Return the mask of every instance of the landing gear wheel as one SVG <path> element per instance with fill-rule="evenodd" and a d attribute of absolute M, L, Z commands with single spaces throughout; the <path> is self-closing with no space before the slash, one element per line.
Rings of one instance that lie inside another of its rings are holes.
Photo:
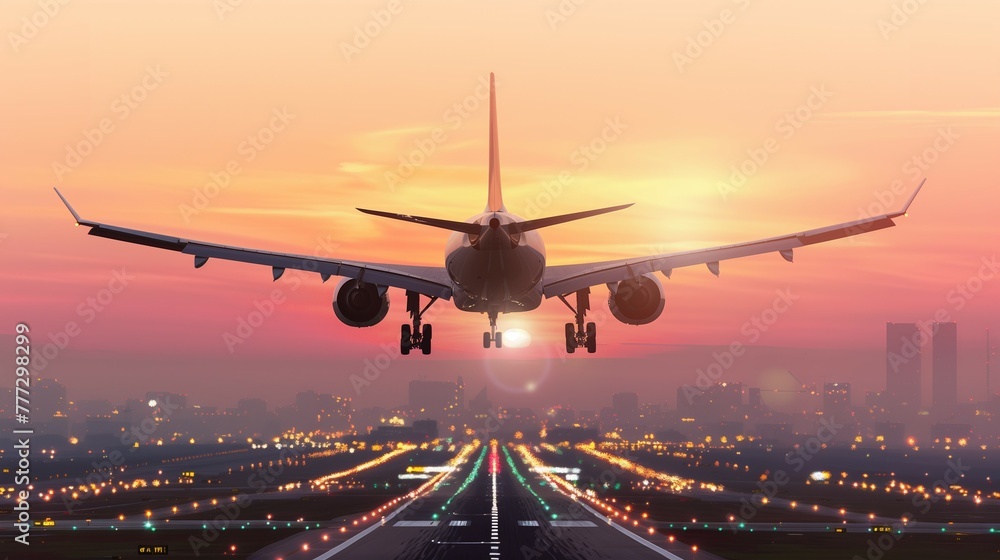
<path fill-rule="evenodd" d="M 408 355 L 412 346 L 411 326 L 407 324 L 403 324 L 401 327 L 400 351 L 402 355 Z"/>
<path fill-rule="evenodd" d="M 585 347 L 590 354 L 596 352 L 596 324 L 592 322 L 584 324 L 586 313 L 590 308 L 589 287 L 575 292 L 576 302 L 575 308 L 566 298 L 569 294 L 557 296 L 575 316 L 575 323 L 565 323 L 565 339 L 567 353 L 573 354 L 578 347 Z"/>
<path fill-rule="evenodd" d="M 494 337 L 494 341 L 496 349 L 497 348 L 502 348 L 502 332 L 497 332 Z"/>
<path fill-rule="evenodd" d="M 403 324 L 401 328 L 401 335 L 400 350 L 402 355 L 408 355 L 411 349 L 419 348 L 425 356 L 431 353 L 431 325 L 427 324 L 421 325 L 421 319 L 423 315 L 432 304 L 439 298 L 433 295 L 425 306 L 421 309 L 420 302 L 420 294 L 414 291 L 406 290 L 406 308 L 412 320 L 412 324 Z"/>
<path fill-rule="evenodd" d="M 429 355 L 431 352 L 432 328 L 430 324 L 424 324 L 422 328 L 421 345 L 421 350 L 424 355 Z"/>
<path fill-rule="evenodd" d="M 596 345 L 597 341 L 596 336 L 596 325 L 593 321 L 587 324 L 586 331 L 586 347 L 588 353 L 596 353 Z"/>
<path fill-rule="evenodd" d="M 483 335 L 483 347 L 487 349 L 491 347 L 491 337 L 489 332 L 484 332 Z"/>

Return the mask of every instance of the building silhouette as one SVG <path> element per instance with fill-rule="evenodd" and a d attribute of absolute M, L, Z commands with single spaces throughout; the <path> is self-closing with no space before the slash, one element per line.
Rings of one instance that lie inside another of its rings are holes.
<path fill-rule="evenodd" d="M 948 408 L 957 404 L 957 324 L 953 322 L 937 322 L 933 324 L 932 345 L 932 400 L 935 408 Z"/>
<path fill-rule="evenodd" d="M 922 335 L 916 323 L 890 323 L 886 327 L 886 378 L 885 403 L 895 409 L 908 409 L 919 408 L 921 401 L 921 351 Z"/>

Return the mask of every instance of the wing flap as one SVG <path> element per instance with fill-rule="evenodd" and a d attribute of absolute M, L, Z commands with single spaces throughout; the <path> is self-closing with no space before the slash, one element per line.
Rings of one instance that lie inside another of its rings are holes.
<path fill-rule="evenodd" d="M 640 274 L 661 272 L 668 276 L 673 269 L 700 264 L 708 265 L 713 274 L 717 274 L 719 261 L 778 251 L 790 263 L 793 250 L 800 247 L 853 236 L 895 226 L 894 217 L 903 216 L 924 183 L 923 180 L 901 210 L 896 212 L 786 235 L 742 243 L 683 252 L 663 254 L 621 260 L 546 267 L 543 292 L 547 298 L 568 294 L 595 285 L 617 282 L 627 279 L 634 273 Z"/>
<path fill-rule="evenodd" d="M 201 267 L 211 258 L 227 260 L 272 267 L 272 276 L 281 276 L 276 271 L 280 269 L 296 269 L 320 274 L 324 281 L 330 276 L 342 276 L 377 284 L 415 291 L 428 296 L 450 299 L 452 292 L 450 281 L 445 270 L 440 267 L 430 267 L 357 262 L 268 251 L 209 243 L 84 220 L 73 209 L 65 198 L 56 190 L 78 224 L 89 227 L 89 234 L 114 240 L 184 253 L 195 256 L 195 267 Z"/>

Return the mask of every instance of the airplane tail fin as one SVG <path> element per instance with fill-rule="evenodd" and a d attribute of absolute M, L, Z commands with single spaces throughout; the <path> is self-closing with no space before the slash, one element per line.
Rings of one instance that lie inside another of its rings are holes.
<path fill-rule="evenodd" d="M 506 211 L 502 198 L 497 122 L 495 83 L 494 73 L 490 73 L 490 124 L 489 157 L 488 198 L 486 212 Z"/>

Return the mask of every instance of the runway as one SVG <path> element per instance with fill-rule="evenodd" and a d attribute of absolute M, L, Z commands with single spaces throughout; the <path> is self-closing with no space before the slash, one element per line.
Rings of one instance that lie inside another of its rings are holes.
<path fill-rule="evenodd" d="M 297 535 L 258 551 L 251 558 L 293 560 L 305 559 L 324 560 L 331 558 L 416 560 L 433 559 L 566 559 L 613 560 L 622 558 L 687 560 L 695 558 L 711 560 L 719 557 L 701 551 L 695 552 L 679 542 L 669 543 L 660 533 L 650 536 L 656 543 L 602 516 L 588 506 L 561 493 L 528 469 L 515 452 L 496 445 L 486 445 L 471 460 L 454 472 L 434 490 L 407 503 L 367 529 L 338 542 L 320 539 L 319 531 Z"/>

